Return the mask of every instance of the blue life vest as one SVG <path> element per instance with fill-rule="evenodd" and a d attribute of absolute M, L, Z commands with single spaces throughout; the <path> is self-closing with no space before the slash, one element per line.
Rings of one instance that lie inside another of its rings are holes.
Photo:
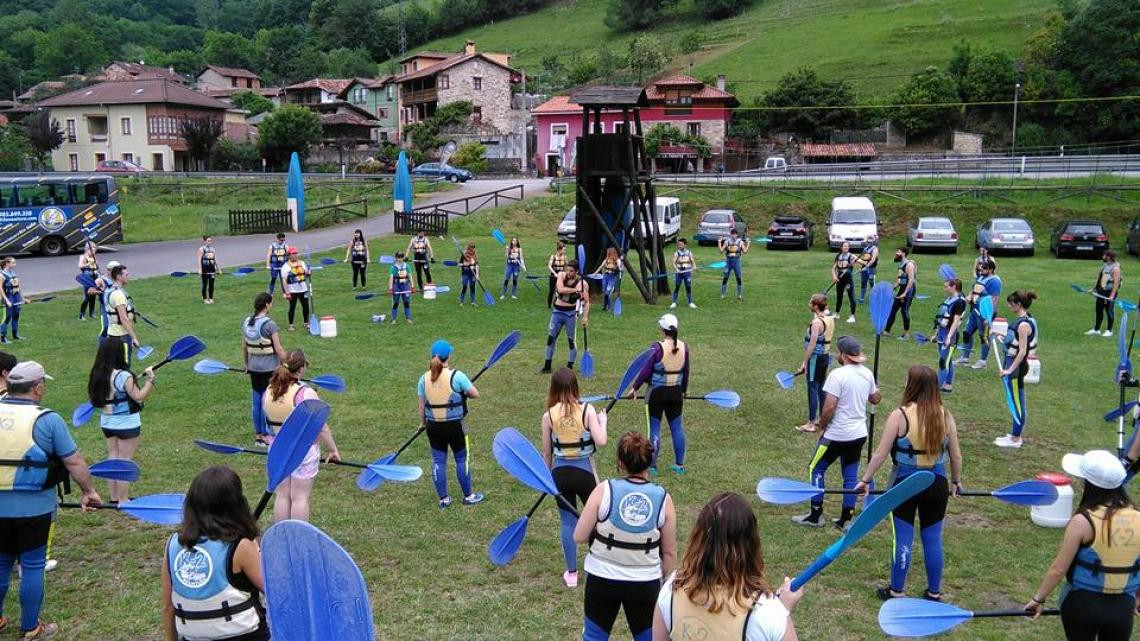
<path fill-rule="evenodd" d="M 1028 341 L 1027 354 L 1037 348 L 1038 340 L 1038 328 L 1036 320 L 1031 314 L 1024 317 L 1019 317 L 1009 324 L 1008 330 L 1005 336 L 1004 342 L 1007 356 L 1016 356 L 1019 351 L 1020 344 L 1019 329 L 1022 324 L 1028 323 L 1030 327 L 1030 332 Z"/>
<path fill-rule="evenodd" d="M 44 451 L 34 440 L 34 426 L 39 417 L 52 411 L 32 404 L 0 402 L 0 424 L 4 425 L 4 429 L 0 429 L 0 491 L 39 491 L 50 488 L 66 480 L 69 476 L 61 459 Z"/>
<path fill-rule="evenodd" d="M 248 316 L 243 322 L 241 328 L 245 345 L 250 355 L 270 355 L 275 354 L 271 338 L 264 337 L 262 333 L 263 328 L 271 319 L 267 316 L 262 316 L 251 320 Z"/>
<path fill-rule="evenodd" d="M 919 444 L 923 439 L 924 427 L 919 420 L 916 406 L 912 403 L 901 408 L 906 428 L 906 434 L 896 438 L 892 448 L 892 459 L 899 468 L 899 476 L 902 477 L 921 469 L 931 470 L 937 474 L 945 476 L 944 466 L 948 459 L 948 439 L 943 440 L 939 453 L 929 453 L 919 449 Z"/>
<path fill-rule="evenodd" d="M 453 387 L 455 371 L 445 366 L 439 377 L 433 383 L 430 372 L 424 374 L 424 391 L 425 421 L 433 423 L 438 423 L 460 420 L 468 414 L 466 399 L 466 394 L 461 393 Z"/>
<path fill-rule="evenodd" d="M 937 309 L 935 317 L 935 326 L 940 329 L 949 329 L 952 323 L 954 315 L 954 309 L 956 305 L 962 298 L 960 294 L 955 293 L 944 300 Z"/>
<path fill-rule="evenodd" d="M 3 280 L 3 288 L 5 296 L 8 298 L 10 304 L 14 306 L 16 304 L 22 302 L 22 295 L 20 291 L 19 278 L 13 274 L 7 271 L 2 271 L 0 274 Z"/>
<path fill-rule="evenodd" d="M 171 583 L 175 623 L 179 639 L 223 639 L 251 633 L 262 627 L 264 620 L 257 593 L 239 589 L 232 584 L 232 563 L 236 544 L 204 539 L 188 549 L 178 543 L 178 534 L 173 534 L 168 541 L 166 557 Z"/>
<path fill-rule="evenodd" d="M 113 286 L 113 280 L 106 276 L 101 276 L 100 279 L 104 285 L 103 293 L 97 296 L 99 302 L 101 319 L 101 328 L 100 337 L 106 337 L 108 328 L 110 321 L 107 309 L 107 296 L 109 291 Z"/>
<path fill-rule="evenodd" d="M 858 260 L 866 263 L 863 269 L 864 271 L 873 272 L 877 267 L 879 256 L 874 254 L 874 252 L 877 248 L 877 243 L 871 243 L 864 247 L 860 255 Z"/>
<path fill-rule="evenodd" d="M 1113 515 L 1111 532 L 1106 532 L 1105 507 L 1099 507 L 1092 511 L 1081 512 L 1093 528 L 1094 536 L 1092 543 L 1081 545 L 1066 577 L 1072 588 L 1103 594 L 1119 594 L 1126 593 L 1134 597 L 1140 584 L 1140 538 L 1132 534 L 1140 529 L 1140 511 L 1130 507 L 1117 509 Z"/>
<path fill-rule="evenodd" d="M 908 259 L 904 259 L 899 264 L 897 280 L 898 292 L 900 295 L 905 291 L 910 280 L 910 277 L 907 271 L 907 267 L 914 262 Z"/>
<path fill-rule="evenodd" d="M 287 246 L 284 242 L 279 244 L 275 242 L 270 245 L 270 265 L 274 268 L 279 270 L 284 265 L 287 260 Z"/>
<path fill-rule="evenodd" d="M 409 270 L 406 262 L 394 264 L 392 268 L 395 273 L 392 274 L 393 278 L 393 293 L 406 293 L 410 291 L 410 286 L 411 280 Z"/>
<path fill-rule="evenodd" d="M 600 514 L 590 540 L 590 554 L 602 560 L 621 566 L 654 566 L 660 563 L 661 532 L 659 528 L 666 492 L 662 486 L 648 482 L 636 482 L 626 479 L 612 479 L 607 481 L 610 495 L 610 504 L 608 512 L 604 517 Z"/>

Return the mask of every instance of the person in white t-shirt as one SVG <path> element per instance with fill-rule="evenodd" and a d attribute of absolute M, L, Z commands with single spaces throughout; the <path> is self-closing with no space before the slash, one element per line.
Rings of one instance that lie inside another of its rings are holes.
<path fill-rule="evenodd" d="M 789 578 L 785 578 L 782 588 L 774 591 L 763 574 L 764 565 L 756 518 L 747 500 L 735 493 L 721 493 L 703 507 L 691 532 L 689 544 L 675 574 L 667 578 L 658 596 L 653 626 L 653 641 L 704 639 L 711 641 L 729 640 L 758 641 L 794 641 L 798 638 L 789 613 L 803 595 L 803 588 L 792 592 Z"/>
<path fill-rule="evenodd" d="M 842 336 L 837 341 L 840 367 L 830 372 L 823 386 L 825 396 L 818 425 L 823 432 L 809 467 L 811 484 L 824 489 L 826 472 L 836 460 L 840 461 L 844 489 L 851 489 L 857 484 L 860 454 L 868 436 L 867 421 L 867 404 L 879 404 L 881 396 L 871 371 L 862 364 L 866 359 L 858 340 L 851 336 Z M 812 498 L 810 513 L 792 518 L 793 522 L 812 527 L 822 527 L 823 494 Z M 854 493 L 843 496 L 843 507 L 840 517 L 832 521 L 843 531 L 853 515 L 856 499 Z"/>

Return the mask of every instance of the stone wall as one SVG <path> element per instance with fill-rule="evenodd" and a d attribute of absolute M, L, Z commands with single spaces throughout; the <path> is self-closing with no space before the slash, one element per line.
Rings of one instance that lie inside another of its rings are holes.
<path fill-rule="evenodd" d="M 492 126 L 502 133 L 521 133 L 513 130 L 516 119 L 512 114 L 510 72 L 506 69 L 479 58 L 475 58 L 440 72 L 436 81 L 438 100 L 437 105 L 442 106 L 457 101 L 466 100 L 481 108 L 482 122 Z M 448 88 L 443 89 L 439 78 L 445 74 L 448 78 Z M 474 88 L 474 80 L 477 76 L 482 79 L 480 91 Z"/>

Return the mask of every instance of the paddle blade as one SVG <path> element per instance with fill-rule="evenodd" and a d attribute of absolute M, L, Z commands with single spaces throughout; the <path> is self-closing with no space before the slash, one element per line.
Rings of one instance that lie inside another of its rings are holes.
<path fill-rule="evenodd" d="M 326 257 L 319 260 L 320 264 L 326 266 L 331 266 L 337 264 L 337 260 L 330 258 Z"/>
<path fill-rule="evenodd" d="M 956 272 L 952 266 L 944 263 L 939 267 L 938 271 L 940 278 L 944 281 L 952 280 L 957 278 Z"/>
<path fill-rule="evenodd" d="M 459 266 L 459 262 L 454 260 L 443 260 L 442 263 L 444 266 L 451 267 L 455 267 Z"/>
<path fill-rule="evenodd" d="M 194 364 L 193 369 L 196 373 L 207 375 L 214 375 L 229 371 L 229 367 L 220 361 L 209 359 L 202 359 Z"/>
<path fill-rule="evenodd" d="M 492 448 L 493 457 L 510 474 L 525 485 L 537 491 L 555 495 L 559 493 L 550 472 L 538 451 L 526 438 L 513 427 L 507 427 L 500 430 L 494 438 Z"/>
<path fill-rule="evenodd" d="M 124 459 L 111 458 L 96 463 L 89 466 L 89 471 L 91 475 L 99 478 L 110 480 L 128 482 L 134 482 L 138 480 L 140 476 L 140 469 L 137 463 L 131 460 Z"/>
<path fill-rule="evenodd" d="M 585 248 L 583 244 L 579 244 L 577 247 L 577 251 L 578 269 L 579 273 L 583 273 L 588 270 L 585 261 L 586 259 Z"/>
<path fill-rule="evenodd" d="M 740 397 L 738 393 L 732 390 L 725 389 L 711 392 L 707 394 L 703 397 L 706 402 L 718 407 L 728 409 L 733 409 L 739 406 L 740 402 Z"/>
<path fill-rule="evenodd" d="M 870 296 L 870 317 L 872 322 L 872 326 L 876 335 L 881 335 L 886 325 L 894 299 L 894 295 L 892 287 L 889 283 L 884 282 L 880 282 L 873 287 Z"/>
<path fill-rule="evenodd" d="M 612 397 L 608 395 L 592 395 L 579 398 L 582 403 L 594 403 L 606 401 L 611 399 Z"/>
<path fill-rule="evenodd" d="M 195 445 L 202 449 L 216 453 L 228 455 L 243 453 L 245 448 L 237 446 L 209 441 L 202 439 L 194 439 Z"/>
<path fill-rule="evenodd" d="M 139 347 L 136 355 L 139 360 L 144 360 L 152 354 L 154 350 L 153 346 L 145 345 Z"/>
<path fill-rule="evenodd" d="M 153 494 L 140 497 L 118 504 L 118 510 L 142 521 L 154 524 L 168 526 L 179 525 L 182 521 L 185 494 Z"/>
<path fill-rule="evenodd" d="M 935 635 L 948 630 L 972 618 L 973 613 L 949 604 L 923 599 L 905 598 L 891 598 L 882 604 L 878 614 L 878 619 L 881 630 L 889 636 L 908 637 L 915 637 Z"/>
<path fill-rule="evenodd" d="M 272 491 L 300 465 L 326 422 L 331 410 L 327 403 L 316 399 L 309 399 L 303 401 L 294 408 L 280 429 L 269 450 L 267 461 L 267 491 Z"/>
<path fill-rule="evenodd" d="M 599 281 L 603 280 L 603 275 L 599 273 L 591 273 L 585 275 L 585 278 L 592 280 Z"/>
<path fill-rule="evenodd" d="M 188 272 L 182 271 L 173 271 L 169 273 L 171 277 L 180 278 L 184 277 L 188 275 Z"/>
<path fill-rule="evenodd" d="M 929 337 L 924 334 L 920 332 L 913 332 L 912 334 L 914 339 L 916 343 L 922 345 L 930 342 Z"/>
<path fill-rule="evenodd" d="M 309 382 L 316 387 L 325 390 L 336 393 L 344 393 L 347 389 L 347 385 L 343 378 L 337 375 L 329 374 L 324 374 L 312 378 Z"/>
<path fill-rule="evenodd" d="M 613 313 L 615 317 L 620 317 L 622 314 L 622 300 L 620 296 L 615 298 L 613 308 Z"/>
<path fill-rule="evenodd" d="M 616 389 L 614 394 L 614 398 L 621 398 L 654 353 L 651 349 L 647 349 L 636 357 L 627 368 Z M 552 494 L 557 494 L 557 492 L 549 492 Z"/>
<path fill-rule="evenodd" d="M 1079 293 L 1088 293 L 1089 290 L 1086 287 L 1073 283 L 1069 285 L 1073 290 Z"/>
<path fill-rule="evenodd" d="M 315 337 L 320 335 L 320 330 L 319 319 L 315 313 L 312 313 L 309 318 L 309 331 L 311 335 Z"/>
<path fill-rule="evenodd" d="M 794 376 L 791 372 L 785 371 L 778 371 L 775 376 L 777 382 L 781 388 L 787 390 L 792 388 L 794 384 Z"/>
<path fill-rule="evenodd" d="M 393 452 L 382 456 L 371 464 L 358 475 L 356 483 L 358 488 L 367 492 L 371 492 L 377 489 L 385 479 L 378 472 L 373 470 L 373 466 L 383 466 L 392 465 L 397 458 L 397 454 Z"/>
<path fill-rule="evenodd" d="M 419 466 L 405 465 L 389 465 L 369 464 L 368 469 L 384 481 L 401 482 L 412 482 L 417 480 L 422 477 L 423 471 Z"/>
<path fill-rule="evenodd" d="M 360 301 L 369 300 L 375 297 L 377 295 L 374 293 L 366 292 L 364 293 L 359 293 L 354 296 L 355 300 Z"/>
<path fill-rule="evenodd" d="M 716 270 L 719 269 L 724 269 L 727 265 L 726 261 L 717 261 L 709 264 L 706 268 Z"/>
<path fill-rule="evenodd" d="M 502 529 L 489 544 L 487 552 L 488 558 L 494 565 L 502 566 L 510 562 L 516 555 L 526 535 L 529 519 L 526 515 Z"/>
<path fill-rule="evenodd" d="M 451 292 L 451 287 L 444 285 L 436 286 L 435 290 L 437 294 L 446 293 Z"/>
<path fill-rule="evenodd" d="M 1104 420 L 1107 422 L 1116 422 L 1121 416 L 1132 412 L 1137 405 L 1137 401 L 1130 401 L 1122 408 L 1118 405 L 1104 415 Z"/>
<path fill-rule="evenodd" d="M 248 266 L 238 267 L 231 272 L 236 275 L 245 275 L 256 272 L 256 268 Z"/>
<path fill-rule="evenodd" d="M 1024 506 L 1040 506 L 1049 505 L 1055 502 L 1058 496 L 1058 489 L 1052 484 L 1044 481 L 1028 480 L 1009 485 L 993 491 L 992 496 L 1007 503 Z"/>
<path fill-rule="evenodd" d="M 1127 312 L 1122 315 L 1118 336 L 1118 346 L 1119 362 L 1123 365 L 1128 359 L 1128 339 L 1126 336 L 1127 327 L 1129 322 L 1129 316 Z"/>
<path fill-rule="evenodd" d="M 516 347 L 521 339 L 521 330 L 513 330 L 506 336 L 499 343 L 488 358 L 484 366 L 484 369 L 490 368 Z"/>
<path fill-rule="evenodd" d="M 992 297 L 987 295 L 983 295 L 977 304 L 977 310 L 980 316 L 988 323 L 992 322 L 995 312 Z"/>
<path fill-rule="evenodd" d="M 379 264 L 394 264 L 395 260 L 394 256 L 390 255 L 381 255 L 379 258 Z"/>
<path fill-rule="evenodd" d="M 1136 304 L 1122 299 L 1117 299 L 1116 304 L 1120 309 L 1126 313 L 1129 313 L 1137 310 L 1138 309 Z M 42 302 L 48 299 L 41 299 L 35 302 Z"/>
<path fill-rule="evenodd" d="M 584 379 L 592 379 L 595 374 L 594 358 L 590 351 L 586 350 L 583 354 L 581 362 L 581 373 Z"/>
<path fill-rule="evenodd" d="M 187 335 L 175 341 L 169 349 L 167 359 L 171 361 L 188 359 L 205 350 L 206 346 L 199 338 L 193 335 Z"/>
<path fill-rule="evenodd" d="M 245 278 L 250 272 L 236 271 L 230 272 L 232 276 L 241 278 Z"/>
<path fill-rule="evenodd" d="M 497 228 L 494 228 L 491 234 L 495 240 L 504 246 L 507 244 L 507 240 L 505 236 L 501 230 Z"/>
<path fill-rule="evenodd" d="M 95 410 L 89 401 L 85 401 L 74 409 L 71 418 L 72 426 L 77 428 L 86 423 L 92 416 Z"/>
<path fill-rule="evenodd" d="M 484 288 L 483 293 L 482 291 L 485 305 L 489 306 L 493 306 L 496 301 L 493 295 L 488 292 Z"/>
<path fill-rule="evenodd" d="M 86 274 L 81 273 L 76 275 L 75 280 L 79 285 L 85 288 L 97 288 L 97 284 L 95 280 Z"/>
<path fill-rule="evenodd" d="M 759 480 L 756 489 L 756 493 L 761 500 L 769 503 L 781 505 L 803 502 L 821 494 L 823 490 L 807 483 L 784 478 L 770 477 Z"/>

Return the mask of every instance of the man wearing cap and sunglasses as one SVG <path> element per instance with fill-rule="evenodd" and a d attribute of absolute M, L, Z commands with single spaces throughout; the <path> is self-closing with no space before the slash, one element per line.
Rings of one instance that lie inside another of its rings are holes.
<path fill-rule="evenodd" d="M 45 380 L 51 380 L 39 363 L 29 361 L 18 363 L 8 374 L 7 395 L 0 402 L 0 469 L 0 614 L 7 594 L 13 566 L 18 562 L 22 569 L 19 600 L 21 612 L 20 631 L 24 640 L 42 640 L 54 637 L 59 631 L 59 625 L 38 620 L 44 592 L 44 572 L 48 539 L 57 504 L 56 485 L 74 477 L 82 490 L 81 505 L 85 508 L 101 505 L 86 463 L 60 414 L 40 406 L 45 393 Z M 8 618 L 0 616 L 0 631 L 11 623 Z"/>
<path fill-rule="evenodd" d="M 844 489 L 852 489 L 857 485 L 860 454 L 868 436 L 867 421 L 867 403 L 877 405 L 882 399 L 871 372 L 862 363 L 866 360 L 858 340 L 851 336 L 842 336 L 836 341 L 840 366 L 829 373 L 823 386 L 824 400 L 818 423 L 819 428 L 823 430 L 809 468 L 811 484 L 824 489 L 826 472 L 833 462 L 840 461 Z M 814 527 L 822 527 L 823 498 L 821 494 L 812 498 L 810 513 L 792 518 L 796 524 Z M 833 521 L 838 528 L 845 529 L 853 514 L 857 496 L 853 494 L 844 494 L 841 516 Z"/>

